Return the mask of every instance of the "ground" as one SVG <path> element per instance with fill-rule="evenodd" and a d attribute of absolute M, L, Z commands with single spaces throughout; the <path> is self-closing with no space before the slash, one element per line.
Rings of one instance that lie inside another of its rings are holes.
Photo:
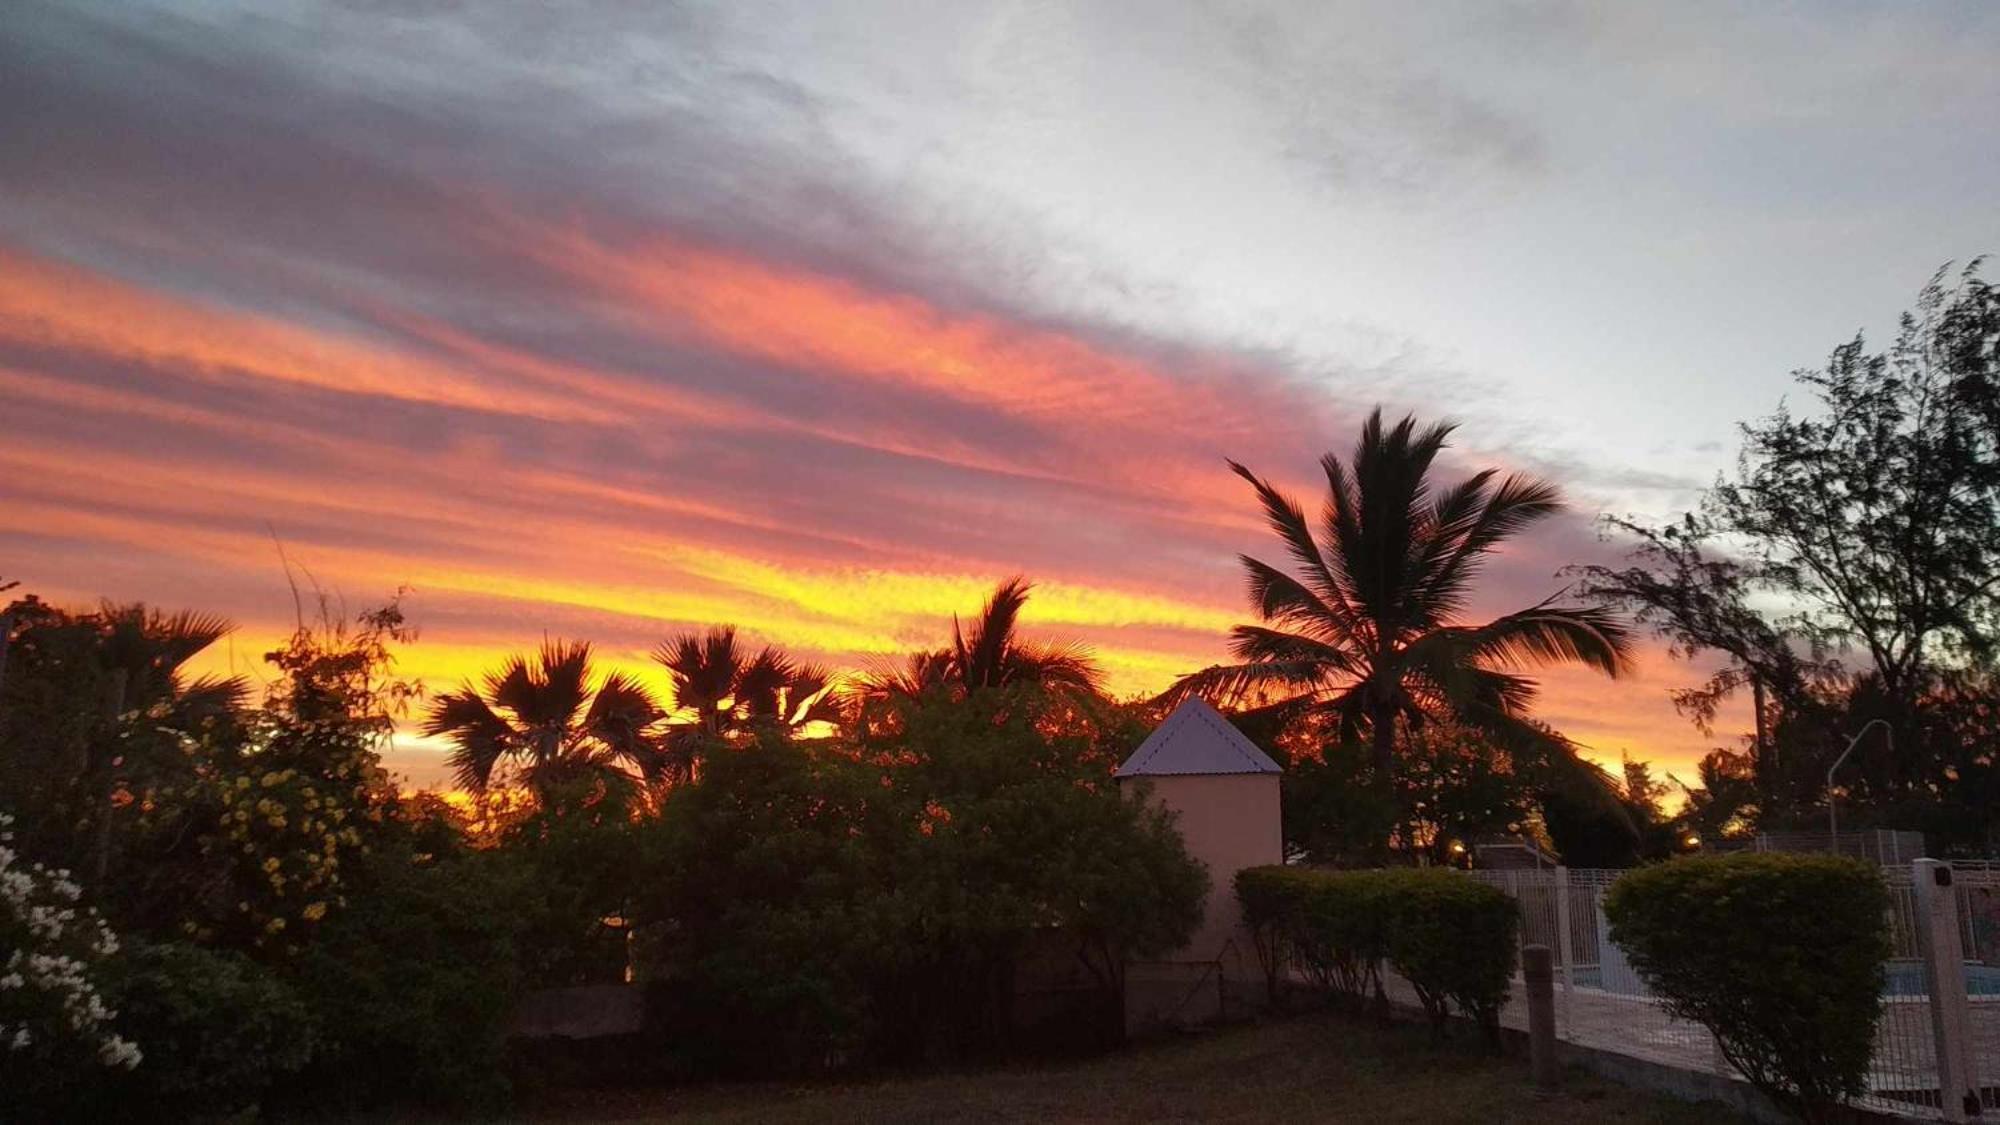
<path fill-rule="evenodd" d="M 1078 1062 L 844 1083 L 769 1084 L 571 1094 L 526 1116 L 536 1122 L 602 1121 L 699 1123 L 864 1121 L 869 1122 L 1356 1122 L 1368 1125 L 1587 1121 L 1592 1125 L 1691 1125 L 1741 1121 L 1720 1107 L 1688 1105 L 1615 1085 L 1572 1070 L 1558 1093 L 1542 1094 L 1527 1082 L 1525 1059 L 1495 1056 L 1467 1042 L 1434 1046 L 1426 1031 L 1320 1014 L 1222 1030 Z"/>

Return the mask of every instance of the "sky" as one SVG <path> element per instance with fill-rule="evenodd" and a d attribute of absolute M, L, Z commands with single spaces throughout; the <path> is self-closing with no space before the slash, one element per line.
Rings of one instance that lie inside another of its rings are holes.
<path fill-rule="evenodd" d="M 137 600 L 227 613 L 240 627 L 210 664 L 250 674 L 295 612 L 286 572 L 354 612 L 397 591 L 422 633 L 401 668 L 441 691 L 548 637 L 592 640 L 604 662 L 665 685 L 645 654 L 670 633 L 718 622 L 837 668 L 865 667 L 936 642 L 1005 575 L 1032 577 L 1031 634 L 1091 644 L 1119 694 L 1147 693 L 1224 656 L 1227 627 L 1248 618 L 1237 553 L 1281 559 L 1229 457 L 1314 500 L 1317 456 L 1346 449 L 1372 406 L 1460 423 L 1446 477 L 1493 465 L 1557 481 L 1571 509 L 1491 562 L 1472 612 L 1501 613 L 1563 590 L 1563 566 L 1619 558 L 1598 516 L 1672 517 L 1733 461 L 1737 425 L 1779 405 L 1791 376 L 1860 331 L 1881 340 L 1933 270 L 2000 247 L 2000 9 L 1984 4 L 724 3 L 12 2 L 0 24 L 0 574 L 57 603 Z M 1739 715 L 1706 737 L 1673 712 L 1667 692 L 1703 676 L 1650 641 L 1626 680 L 1550 671 L 1538 712 L 1607 763 L 1627 753 L 1685 774 L 1705 747 L 1734 742 Z M 405 734 L 391 763 L 419 783 L 438 779 L 438 748 Z"/>

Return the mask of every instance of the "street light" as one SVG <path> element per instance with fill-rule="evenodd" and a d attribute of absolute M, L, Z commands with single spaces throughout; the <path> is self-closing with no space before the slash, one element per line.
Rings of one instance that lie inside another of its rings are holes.
<path fill-rule="evenodd" d="M 1830 841 L 1833 853 L 1837 855 L 1839 851 L 1837 825 L 1837 803 L 1833 790 L 1834 773 L 1840 767 L 1871 728 L 1880 725 L 1884 730 L 1886 748 L 1893 754 L 1893 730 L 1884 718 L 1876 718 L 1868 722 L 1850 740 L 1842 753 L 1829 768 L 1826 775 L 1826 790 L 1829 807 L 1829 819 Z"/>

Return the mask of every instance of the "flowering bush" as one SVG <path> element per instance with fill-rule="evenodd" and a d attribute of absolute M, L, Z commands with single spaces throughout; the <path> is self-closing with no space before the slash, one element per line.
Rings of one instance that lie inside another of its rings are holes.
<path fill-rule="evenodd" d="M 365 846 L 358 826 L 380 815 L 374 804 L 374 781 L 286 767 L 217 775 L 208 780 L 204 798 L 219 808 L 216 829 L 201 839 L 202 850 L 226 862 L 237 902 L 225 906 L 222 917 L 185 927 L 199 941 L 230 935 L 254 947 L 295 948 L 302 934 L 345 901 L 341 891 L 341 864 Z"/>
<path fill-rule="evenodd" d="M 142 1058 L 138 1047 L 110 1030 L 116 1013 L 108 1009 L 97 986 L 103 963 L 118 952 L 117 939 L 92 909 L 80 905 L 81 889 L 62 871 L 23 861 L 12 845 L 11 816 L 0 814 L 0 949 L 10 950 L 0 970 L 0 1087 L 13 1090 L 60 1080 L 82 1068 L 133 1068 Z"/>

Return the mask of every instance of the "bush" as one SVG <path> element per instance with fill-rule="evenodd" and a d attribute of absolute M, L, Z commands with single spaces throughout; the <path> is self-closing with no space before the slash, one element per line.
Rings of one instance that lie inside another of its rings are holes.
<path fill-rule="evenodd" d="M 1298 967 L 1315 986 L 1334 997 L 1359 1001 L 1379 990 L 1379 966 L 1384 953 L 1383 911 L 1377 899 L 1385 872 L 1332 872 L 1305 868 L 1276 866 L 1245 869 L 1237 874 L 1237 893 L 1273 997 L 1282 998 L 1286 967 Z"/>
<path fill-rule="evenodd" d="M 0 952 L 5 955 L 0 964 L 0 1089 L 5 1091 L 10 1115 L 27 1121 L 58 1112 L 65 1103 L 94 1085 L 106 1070 L 130 1069 L 141 1060 L 140 1048 L 111 1030 L 117 1013 L 106 1005 L 101 989 L 109 962 L 118 950 L 117 940 L 95 911 L 80 904 L 82 890 L 64 871 L 25 861 L 12 846 L 11 816 L 0 812 Z"/>
<path fill-rule="evenodd" d="M 1237 876 L 1238 896 L 1269 981 L 1276 988 L 1291 965 L 1333 996 L 1359 1000 L 1379 989 L 1381 965 L 1386 959 L 1412 986 L 1439 1032 L 1453 1004 L 1494 1036 L 1514 966 L 1518 912 L 1506 894 L 1447 870 L 1324 871 L 1298 868 L 1266 867 L 1245 870 Z"/>
<path fill-rule="evenodd" d="M 478 855 L 419 865 L 380 854 L 356 873 L 349 905 L 326 918 L 309 946 L 287 966 L 287 975 L 317 1020 L 319 1045 L 310 1064 L 285 1091 L 302 1106 L 361 1108 L 413 1101 L 434 1106 L 492 1107 L 507 1097 L 506 1040 L 519 989 L 515 945 L 517 924 L 507 905 L 518 897 L 516 888 Z"/>
<path fill-rule="evenodd" d="M 177 943 L 137 948 L 126 958 L 110 989 L 120 1009 L 119 1028 L 144 1045 L 144 1062 L 126 1080 L 102 1085 L 100 1094 L 124 1107 L 125 1112 L 107 1111 L 100 1116 L 122 1119 L 184 1119 L 199 1116 L 226 1116 L 257 1107 L 274 1082 L 305 1065 L 312 1043 L 311 1019 L 296 995 L 264 967 L 239 954 Z"/>
<path fill-rule="evenodd" d="M 1890 952 L 1886 892 L 1875 868 L 1840 857 L 1765 853 L 1685 858 L 1630 872 L 1615 884 L 1604 901 L 1612 937 L 1672 1014 L 1701 1023 L 1714 1034 L 1725 1057 L 1759 1089 L 1813 1121 L 1825 1118 L 1832 1106 L 1863 1092 L 1884 986 L 1884 963 Z"/>
<path fill-rule="evenodd" d="M 1500 1010 L 1505 1004 L 1515 963 L 1518 914 L 1514 901 L 1502 891 L 1449 870 L 1434 868 L 1377 873 L 1377 908 L 1382 911 L 1385 954 L 1397 972 L 1411 984 L 1437 1032 L 1444 1030 L 1448 1002 L 1467 1015 L 1492 1039 L 1498 1040 Z"/>

